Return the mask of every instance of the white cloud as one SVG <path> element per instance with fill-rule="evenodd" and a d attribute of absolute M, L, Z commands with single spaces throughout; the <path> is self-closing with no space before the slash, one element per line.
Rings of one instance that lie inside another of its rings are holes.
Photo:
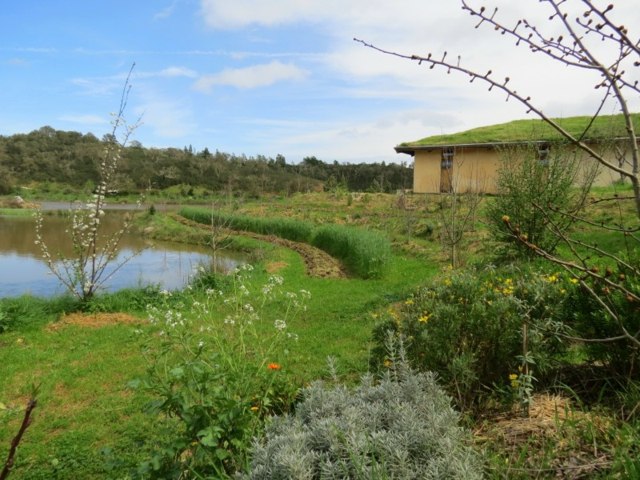
<path fill-rule="evenodd" d="M 261 64 L 243 68 L 225 69 L 216 74 L 202 76 L 195 84 L 195 89 L 204 92 L 209 92 L 216 86 L 229 86 L 241 89 L 249 89 L 268 86 L 279 82 L 288 81 L 295 81 L 304 79 L 308 75 L 306 71 L 292 64 L 285 64 L 278 61 L 274 61 L 267 64 Z"/>
<path fill-rule="evenodd" d="M 170 66 L 159 71 L 147 72 L 135 72 L 135 78 L 151 78 L 156 77 L 171 78 L 180 77 L 195 78 L 198 76 L 197 72 L 193 70 L 186 67 L 174 66 Z"/>
<path fill-rule="evenodd" d="M 112 94 L 122 87 L 122 83 L 119 78 L 111 77 L 106 77 L 102 78 L 75 78 L 71 80 L 72 84 L 80 88 L 83 94 L 88 95 L 92 95 L 103 96 Z"/>
<path fill-rule="evenodd" d="M 109 119 L 105 117 L 99 115 L 85 114 L 72 114 L 68 115 L 64 115 L 60 117 L 60 120 L 74 124 L 83 125 L 104 125 L 109 123 Z"/>
<path fill-rule="evenodd" d="M 146 129 L 151 129 L 155 138 L 167 139 L 165 145 L 170 145 L 172 140 L 187 137 L 196 127 L 193 118 L 193 113 L 187 102 L 181 101 L 177 99 L 168 99 L 147 91 L 143 102 L 135 107 L 134 111 L 136 115 L 141 117 L 142 124 L 139 128 L 140 132 L 135 132 L 142 135 Z"/>
<path fill-rule="evenodd" d="M 173 66 L 163 69 L 160 73 L 160 75 L 166 77 L 184 77 L 193 78 L 197 77 L 197 73 L 195 71 L 185 67 L 177 67 Z"/>
<path fill-rule="evenodd" d="M 157 20 L 163 20 L 170 17 L 173 13 L 175 9 L 177 4 L 177 0 L 174 0 L 171 4 L 166 7 L 155 14 L 154 13 L 153 20 L 159 21 Z"/>

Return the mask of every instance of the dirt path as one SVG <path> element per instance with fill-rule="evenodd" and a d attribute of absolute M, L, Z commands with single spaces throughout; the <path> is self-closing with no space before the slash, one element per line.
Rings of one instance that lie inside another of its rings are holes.
<path fill-rule="evenodd" d="M 347 274 L 341 262 L 324 251 L 306 243 L 296 242 L 278 237 L 273 235 L 263 235 L 251 232 L 233 230 L 231 233 L 249 237 L 279 245 L 293 250 L 300 254 L 305 264 L 308 276 L 323 278 L 346 278 Z M 209 229 L 209 226 L 189 220 L 176 214 L 171 217 L 184 225 L 200 229 Z"/>

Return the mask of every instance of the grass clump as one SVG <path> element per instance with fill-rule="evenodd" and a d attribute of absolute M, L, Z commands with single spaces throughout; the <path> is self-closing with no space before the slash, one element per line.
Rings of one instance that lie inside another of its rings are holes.
<path fill-rule="evenodd" d="M 194 208 L 183 208 L 178 213 L 184 217 L 202 224 L 209 224 L 213 223 L 219 226 L 226 226 L 231 229 L 248 231 L 265 235 L 275 235 L 279 237 L 294 241 L 303 242 L 308 242 L 312 235 L 313 227 L 306 222 L 298 220 L 279 218 L 261 218 L 229 214 L 217 211 L 213 212 L 209 210 Z"/>
<path fill-rule="evenodd" d="M 0 299 L 0 334 L 10 331 L 26 331 L 41 326 L 65 312 L 73 311 L 79 308 L 78 302 L 69 296 L 62 296 L 51 299 L 47 299 L 26 295 L 18 297 L 13 297 Z"/>
<path fill-rule="evenodd" d="M 465 444 L 466 433 L 458 425 L 458 414 L 452 409 L 450 398 L 440 389 L 432 373 L 416 373 L 400 360 L 394 367 L 384 373 L 377 382 L 370 374 L 363 377 L 360 385 L 353 391 L 342 385 L 330 388 L 321 382 L 315 382 L 303 391 L 303 400 L 297 407 L 294 414 L 275 418 L 267 427 L 265 438 L 256 442 L 250 473 L 244 479 L 260 480 L 329 478 L 362 479 L 394 478 L 399 479 L 473 479 L 482 477 L 477 456 Z"/>
<path fill-rule="evenodd" d="M 378 232 L 352 228 L 340 225 L 326 225 L 318 228 L 313 238 L 312 244 L 344 262 L 351 271 L 362 278 L 382 278 L 389 264 L 391 256 L 391 246 L 387 238 Z"/>

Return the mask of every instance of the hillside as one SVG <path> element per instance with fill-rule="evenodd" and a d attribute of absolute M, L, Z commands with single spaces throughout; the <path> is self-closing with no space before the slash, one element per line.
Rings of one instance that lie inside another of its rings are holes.
<path fill-rule="evenodd" d="M 307 157 L 299 164 L 289 164 L 281 154 L 273 158 L 262 156 L 250 157 L 210 150 L 194 151 L 192 147 L 178 148 L 148 148 L 134 141 L 124 150 L 113 185 L 121 193 L 166 189 L 175 186 L 182 186 L 187 193 L 190 187 L 202 188 L 209 192 L 241 193 L 253 196 L 269 193 L 287 194 L 337 188 L 359 191 L 390 192 L 411 186 L 413 171 L 409 166 L 390 163 L 354 164 L 327 163 L 313 156 Z M 50 183 L 65 185 L 73 189 L 90 189 L 98 180 L 98 167 L 105 143 L 91 133 L 83 134 L 76 132 L 58 131 L 50 127 L 44 127 L 26 134 L 0 136 L 0 194 L 11 194 L 19 186 L 40 185 Z"/>

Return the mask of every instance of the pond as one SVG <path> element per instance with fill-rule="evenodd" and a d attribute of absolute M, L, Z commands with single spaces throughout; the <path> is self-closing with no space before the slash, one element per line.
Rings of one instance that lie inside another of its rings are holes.
<path fill-rule="evenodd" d="M 122 238 L 118 257 L 111 265 L 118 265 L 125 257 L 132 257 L 105 283 L 105 290 L 114 291 L 122 288 L 144 286 L 152 284 L 168 290 L 183 288 L 199 266 L 214 267 L 210 251 L 203 247 L 167 242 L 150 242 L 134 234 L 127 234 Z M 10 297 L 28 294 L 39 296 L 52 296 L 64 293 L 64 288 L 56 277 L 52 275 L 42 258 L 42 254 L 35 242 L 35 219 L 31 217 L 13 216 L 0 216 L 0 297 Z M 72 256 L 72 247 L 69 234 L 64 231 L 69 228 L 69 221 L 63 215 L 48 211 L 44 216 L 42 235 L 53 258 L 59 252 L 66 256 Z M 122 226 L 122 212 L 108 211 L 103 220 L 102 228 L 106 235 L 116 232 Z M 224 255 L 217 254 L 215 269 L 224 271 L 234 268 L 243 261 L 224 251 Z"/>

